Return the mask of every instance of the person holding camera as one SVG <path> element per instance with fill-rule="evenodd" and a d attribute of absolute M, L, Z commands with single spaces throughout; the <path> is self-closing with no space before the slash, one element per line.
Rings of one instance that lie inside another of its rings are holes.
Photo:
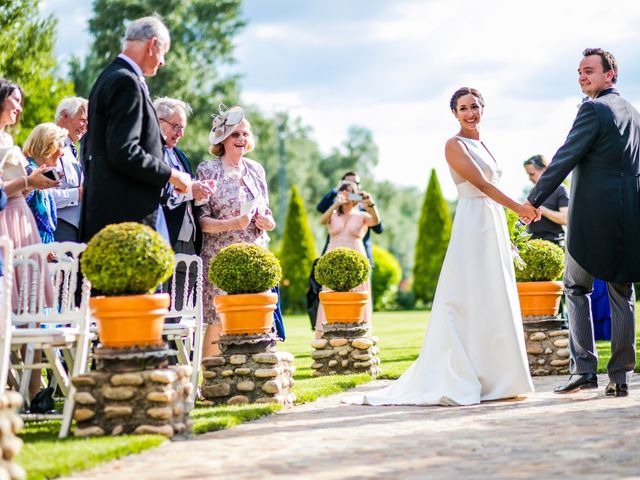
<path fill-rule="evenodd" d="M 350 171 L 344 174 L 337 186 L 327 193 L 325 194 L 316 207 L 317 211 L 322 214 L 326 212 L 331 207 L 335 200 L 339 189 L 342 185 L 350 182 L 355 184 L 358 189 L 360 185 L 360 179 L 356 172 Z M 374 265 L 372 249 L 372 243 L 370 237 L 371 230 L 372 231 L 380 235 L 385 230 L 381 221 L 368 229 L 363 240 L 365 251 L 372 269 L 373 269 Z M 329 237 L 328 235 L 322 252 L 322 254 L 326 253 L 329 241 Z"/>
<path fill-rule="evenodd" d="M 372 196 L 364 191 L 359 191 L 358 186 L 352 182 L 344 182 L 339 188 L 333 204 L 324 212 L 320 219 L 320 224 L 327 225 L 329 237 L 327 252 L 339 247 L 345 247 L 353 249 L 365 255 L 366 253 L 363 240 L 369 228 L 380 223 L 379 215 Z M 325 319 L 324 310 L 320 304 L 315 324 L 316 330 L 316 338 L 321 338 Z M 372 313 L 372 299 L 370 295 L 366 308 L 364 320 L 371 329 Z M 368 280 L 356 288 L 355 291 L 363 291 L 371 289 Z M 359 204 L 363 205 L 364 211 L 359 208 Z"/>

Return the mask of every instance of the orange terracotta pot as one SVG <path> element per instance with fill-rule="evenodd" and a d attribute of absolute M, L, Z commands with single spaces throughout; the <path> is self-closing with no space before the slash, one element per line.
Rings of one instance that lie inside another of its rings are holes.
<path fill-rule="evenodd" d="M 362 323 L 364 320 L 365 309 L 369 296 L 369 291 L 359 292 L 338 292 L 329 291 L 320 293 L 319 298 L 324 310 L 327 322 L 331 324 L 336 323 Z"/>
<path fill-rule="evenodd" d="M 160 294 L 150 294 L 123 296 L 99 296 L 90 298 L 90 306 L 92 314 L 97 322 L 99 339 L 103 346 L 111 348 L 121 348 L 137 346 L 147 346 L 162 345 L 162 334 L 164 319 L 167 315 L 171 296 L 167 293 Z"/>
<path fill-rule="evenodd" d="M 269 333 L 272 329 L 274 319 L 273 314 L 276 308 L 278 297 L 276 293 L 268 292 L 261 293 L 222 295 L 214 297 L 214 304 L 220 316 L 221 320 L 223 334 L 232 335 Z"/>
<path fill-rule="evenodd" d="M 523 317 L 528 316 L 553 316 L 558 315 L 560 302 L 563 291 L 563 284 L 559 281 L 541 281 L 537 282 L 517 282 L 517 286 L 522 314 Z"/>

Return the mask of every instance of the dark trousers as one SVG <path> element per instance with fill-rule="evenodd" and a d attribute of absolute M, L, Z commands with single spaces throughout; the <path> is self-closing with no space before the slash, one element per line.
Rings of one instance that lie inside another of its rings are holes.
<path fill-rule="evenodd" d="M 597 368 L 597 353 L 595 345 L 591 304 L 594 276 L 589 273 L 573 259 L 567 251 L 565 257 L 564 289 L 566 294 L 569 317 L 569 330 L 570 370 L 572 374 L 596 373 Z M 622 283 L 606 282 L 610 302 L 612 322 L 611 358 L 607 366 L 608 374 L 611 381 L 617 383 L 628 383 L 633 372 L 636 358 L 635 335 L 635 295 L 633 283 Z"/>
<path fill-rule="evenodd" d="M 72 224 L 58 217 L 57 227 L 54 233 L 54 238 L 56 242 L 62 242 L 66 241 L 79 242 L 79 229 Z"/>

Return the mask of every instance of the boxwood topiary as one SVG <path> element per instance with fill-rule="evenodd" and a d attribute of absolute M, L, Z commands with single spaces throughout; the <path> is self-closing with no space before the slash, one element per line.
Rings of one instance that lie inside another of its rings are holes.
<path fill-rule="evenodd" d="M 136 222 L 126 222 L 106 226 L 89 241 L 86 249 L 81 258 L 81 268 L 95 289 L 106 295 L 130 295 L 152 293 L 158 286 L 172 275 L 174 259 L 174 252 L 164 239 L 152 228 Z"/>
<path fill-rule="evenodd" d="M 327 253 L 320 258 L 315 268 L 315 279 L 322 285 L 334 291 L 341 292 L 346 292 L 351 290 L 362 283 L 369 277 L 370 265 L 366 256 L 352 249 L 344 247 L 339 247 Z"/>
<path fill-rule="evenodd" d="M 238 243 L 223 248 L 211 261 L 208 278 L 216 286 L 229 294 L 260 293 L 270 289 L 278 284 L 282 275 L 282 270 L 279 262 L 275 255 L 265 248 L 254 244 Z"/>
<path fill-rule="evenodd" d="M 562 248 L 549 241 L 537 239 L 527 241 L 527 248 L 522 249 L 520 254 L 526 265 L 522 270 L 516 269 L 516 280 L 520 282 L 545 281 L 556 280 L 561 276 L 564 266 L 564 253 Z"/>

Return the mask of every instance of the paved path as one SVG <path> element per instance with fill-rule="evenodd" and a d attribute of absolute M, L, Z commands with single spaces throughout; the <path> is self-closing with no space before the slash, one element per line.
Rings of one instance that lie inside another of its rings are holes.
<path fill-rule="evenodd" d="M 217 478 L 222 479 L 332 479 L 493 478 L 640 478 L 640 375 L 632 381 L 630 397 L 624 398 L 604 397 L 605 376 L 600 376 L 598 390 L 562 396 L 551 394 L 552 387 L 562 382 L 566 377 L 539 377 L 534 380 L 538 392 L 520 401 L 493 402 L 471 407 L 367 407 L 340 404 L 341 395 L 330 397 L 226 430 L 205 434 L 188 441 L 168 443 L 156 449 L 107 463 L 71 478 L 152 480 Z M 386 383 L 380 381 L 359 387 L 358 391 L 371 390 Z"/>

